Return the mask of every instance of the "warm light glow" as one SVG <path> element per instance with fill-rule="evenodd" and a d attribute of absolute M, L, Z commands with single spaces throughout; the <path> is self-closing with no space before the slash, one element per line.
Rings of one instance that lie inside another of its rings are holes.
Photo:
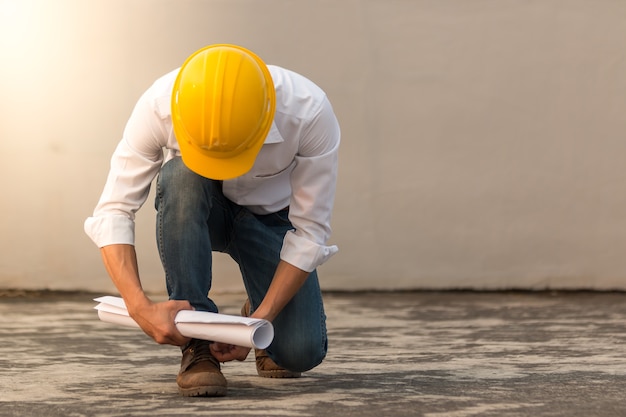
<path fill-rule="evenodd" d="M 1 58 L 0 77 L 3 81 L 3 87 L 4 91 L 22 88 L 21 94 L 28 93 L 31 83 L 27 81 L 38 71 L 36 63 L 40 62 L 37 55 L 44 48 L 40 47 L 45 28 L 44 16 L 46 12 L 45 2 L 38 0 L 0 0 L 0 54 Z"/>
<path fill-rule="evenodd" d="M 32 42 L 37 30 L 34 13 L 36 1 L 28 0 L 0 0 L 0 45 L 2 49 L 3 55 L 6 59 L 6 53 L 10 53 L 9 58 L 20 52 L 21 47 Z M 4 58 L 3 63 L 8 62 Z"/>

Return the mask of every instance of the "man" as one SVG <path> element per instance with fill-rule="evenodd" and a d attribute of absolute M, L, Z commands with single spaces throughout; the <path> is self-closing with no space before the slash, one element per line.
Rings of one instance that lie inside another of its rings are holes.
<path fill-rule="evenodd" d="M 234 45 L 211 45 L 192 54 L 180 68 L 158 79 L 139 99 L 111 160 L 111 167 L 104 190 L 92 216 L 85 221 L 85 231 L 100 249 L 106 269 L 125 302 L 130 315 L 156 343 L 181 346 L 183 354 L 177 383 L 182 396 L 224 396 L 228 388 L 218 362 L 246 359 L 249 348 L 186 338 L 175 329 L 174 318 L 181 309 L 218 312 L 216 305 L 208 296 L 211 285 L 212 250 L 227 253 L 238 263 L 248 297 L 241 314 L 272 321 L 276 337 L 267 349 L 255 351 L 258 374 L 263 377 L 295 377 L 320 364 L 327 352 L 325 316 L 316 269 L 338 250 L 335 246 L 327 246 L 335 190 L 340 129 L 326 94 L 307 78 L 277 66 L 268 66 L 250 50 Z M 157 175 L 157 241 L 170 301 L 152 302 L 142 289 L 134 246 L 134 216 L 147 198 L 151 182 Z"/>

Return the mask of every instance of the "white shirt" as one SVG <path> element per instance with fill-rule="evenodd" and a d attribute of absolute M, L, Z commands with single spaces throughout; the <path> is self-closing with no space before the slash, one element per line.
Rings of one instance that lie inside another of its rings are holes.
<path fill-rule="evenodd" d="M 331 232 L 330 222 L 335 193 L 340 129 L 331 105 L 323 91 L 308 79 L 289 70 L 268 65 L 276 90 L 276 111 L 273 124 L 251 170 L 243 176 L 223 182 L 223 192 L 227 198 L 257 214 L 272 213 L 289 206 L 289 218 L 295 229 L 286 234 L 281 252 L 281 259 L 309 273 L 339 250 L 326 244 Z M 85 231 L 98 247 L 114 244 L 134 244 L 134 215 L 146 201 L 152 182 L 165 162 L 181 154 L 172 127 L 170 102 L 173 85 L 179 68 L 158 79 L 139 99 L 128 121 L 121 140 L 111 159 L 111 166 L 103 192 L 92 216 L 85 220 Z"/>

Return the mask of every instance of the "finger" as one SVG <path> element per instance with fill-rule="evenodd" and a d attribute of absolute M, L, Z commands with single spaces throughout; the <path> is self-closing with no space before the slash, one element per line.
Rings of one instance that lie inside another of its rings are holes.
<path fill-rule="evenodd" d="M 179 303 L 179 305 L 181 308 L 181 310 L 195 310 L 195 308 L 191 305 L 189 301 L 185 300 Z"/>
<path fill-rule="evenodd" d="M 244 361 L 247 357 L 250 351 L 250 349 L 242 348 L 238 349 L 237 350 L 236 359 L 239 361 Z"/>
<path fill-rule="evenodd" d="M 183 346 L 190 342 L 191 340 L 192 339 L 181 335 L 181 337 L 180 338 L 176 338 L 176 340 L 174 340 L 172 344 L 176 346 Z"/>
<path fill-rule="evenodd" d="M 217 352 L 212 355 L 220 362 L 228 362 L 234 360 L 235 358 L 231 352 L 225 353 L 221 352 Z"/>
<path fill-rule="evenodd" d="M 172 332 L 168 334 L 163 334 L 157 333 L 151 336 L 158 344 L 165 345 L 169 345 L 182 346 L 188 343 L 191 339 L 182 335 L 183 334 L 177 333 Z"/>
<path fill-rule="evenodd" d="M 193 306 L 186 300 L 170 300 L 166 302 L 169 303 L 169 308 L 177 312 L 181 310 L 195 310 Z"/>
<path fill-rule="evenodd" d="M 215 342 L 210 345 L 210 349 L 214 352 L 219 352 L 226 353 L 231 351 L 234 349 L 234 345 L 222 343 L 220 342 Z"/>

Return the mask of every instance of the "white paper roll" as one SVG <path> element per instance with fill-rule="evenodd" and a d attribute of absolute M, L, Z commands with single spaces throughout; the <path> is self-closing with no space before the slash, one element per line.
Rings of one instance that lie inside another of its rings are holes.
<path fill-rule="evenodd" d="M 273 339 L 274 331 L 272 324 L 266 320 L 226 315 L 214 313 L 184 310 L 178 313 L 175 319 L 176 326 L 180 333 L 187 337 L 213 341 L 253 348 L 264 349 L 270 345 Z M 129 316 L 122 300 L 117 297 L 103 297 L 95 299 L 101 303 L 95 307 L 101 321 L 131 327 L 139 328 L 138 324 Z"/>

